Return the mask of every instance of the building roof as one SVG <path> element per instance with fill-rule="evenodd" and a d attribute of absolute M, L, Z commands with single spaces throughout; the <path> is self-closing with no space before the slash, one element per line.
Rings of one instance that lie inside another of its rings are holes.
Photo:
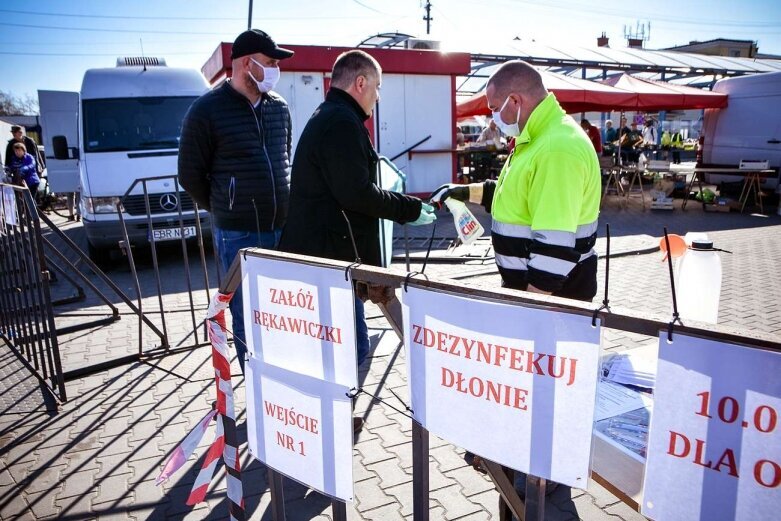
<path fill-rule="evenodd" d="M 706 44 L 719 43 L 742 44 L 756 45 L 756 42 L 753 40 L 744 40 L 724 38 L 715 38 L 715 39 L 700 41 L 695 40 L 691 41 L 687 44 L 676 45 L 676 46 L 665 48 L 665 50 L 673 50 L 681 48 L 688 48 L 694 46 Z"/>
<path fill-rule="evenodd" d="M 451 52 L 447 53 L 430 50 L 414 50 L 370 47 L 361 49 L 374 57 L 380 64 L 385 73 L 443 75 L 457 75 L 468 74 L 470 67 L 470 57 L 468 53 Z M 283 47 L 295 51 L 294 56 L 283 61 L 281 67 L 285 72 L 330 72 L 337 57 L 342 53 L 353 49 L 348 47 L 305 45 L 285 45 Z M 203 74 L 212 85 L 220 82 L 232 74 L 232 63 L 230 59 L 231 42 L 222 42 L 202 68 Z"/>
<path fill-rule="evenodd" d="M 580 47 L 561 44 L 547 44 L 526 40 L 514 40 L 506 43 L 476 42 L 465 43 L 472 55 L 472 73 L 459 83 L 459 91 L 471 94 L 480 90 L 496 64 L 512 59 L 521 59 L 539 67 L 544 67 L 556 72 L 588 79 L 604 78 L 612 72 L 639 73 L 649 78 L 695 85 L 707 85 L 722 77 L 781 71 L 781 60 L 715 56 L 665 50 L 600 47 Z"/>

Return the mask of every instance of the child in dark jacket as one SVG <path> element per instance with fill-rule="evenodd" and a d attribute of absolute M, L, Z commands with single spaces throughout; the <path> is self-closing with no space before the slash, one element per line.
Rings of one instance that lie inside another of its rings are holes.
<path fill-rule="evenodd" d="M 26 152 L 24 143 L 16 143 L 14 146 L 14 157 L 12 157 L 8 165 L 13 183 L 21 185 L 26 184 L 34 199 L 40 182 L 37 172 L 36 161 L 30 154 Z"/>

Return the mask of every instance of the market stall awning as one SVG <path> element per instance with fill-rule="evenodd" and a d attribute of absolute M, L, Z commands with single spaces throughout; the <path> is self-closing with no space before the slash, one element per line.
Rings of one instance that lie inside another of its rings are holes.
<path fill-rule="evenodd" d="M 565 111 L 569 113 L 592 111 L 608 111 L 616 109 L 634 109 L 637 105 L 637 94 L 622 89 L 591 81 L 566 76 L 545 71 L 539 71 L 542 76 L 543 82 L 548 91 L 553 92 Z M 491 115 L 483 90 L 463 101 L 457 103 L 457 118 L 479 115 Z"/>
<path fill-rule="evenodd" d="M 686 86 L 639 78 L 624 73 L 604 80 L 604 84 L 636 93 L 637 97 L 637 110 L 678 110 L 716 108 L 723 108 L 727 106 L 727 94 L 713 92 Z"/>

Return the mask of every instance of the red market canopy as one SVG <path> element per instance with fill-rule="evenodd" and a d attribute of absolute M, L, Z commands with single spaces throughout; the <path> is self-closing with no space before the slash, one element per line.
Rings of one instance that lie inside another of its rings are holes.
<path fill-rule="evenodd" d="M 637 104 L 634 108 L 638 110 L 678 110 L 716 108 L 725 108 L 727 104 L 727 95 L 723 93 L 718 93 L 690 87 L 634 77 L 626 73 L 603 80 L 605 84 L 625 90 L 637 93 Z"/>
<path fill-rule="evenodd" d="M 673 110 L 723 108 L 727 106 L 727 95 L 690 87 L 639 78 L 624 74 L 607 79 L 600 83 L 574 78 L 545 71 L 540 71 L 545 87 L 554 94 L 566 112 L 571 113 L 592 111 L 633 110 L 645 111 L 654 110 Z M 457 104 L 457 119 L 477 115 L 490 115 L 484 90 Z"/>
<path fill-rule="evenodd" d="M 565 111 L 569 113 L 592 111 L 609 111 L 615 109 L 631 109 L 637 107 L 637 94 L 632 92 L 600 83 L 570 77 L 545 71 L 540 71 L 544 84 L 548 91 L 553 92 Z M 481 91 L 467 99 L 457 103 L 456 113 L 458 118 L 480 115 L 490 115 L 484 91 Z"/>

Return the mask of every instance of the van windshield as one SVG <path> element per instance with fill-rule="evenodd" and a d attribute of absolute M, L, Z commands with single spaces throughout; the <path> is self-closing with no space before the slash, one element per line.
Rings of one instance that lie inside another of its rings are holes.
<path fill-rule="evenodd" d="M 196 97 L 147 97 L 139 98 L 83 100 L 83 112 L 85 152 L 100 152 L 165 149 L 178 148 L 182 122 L 186 112 Z"/>

